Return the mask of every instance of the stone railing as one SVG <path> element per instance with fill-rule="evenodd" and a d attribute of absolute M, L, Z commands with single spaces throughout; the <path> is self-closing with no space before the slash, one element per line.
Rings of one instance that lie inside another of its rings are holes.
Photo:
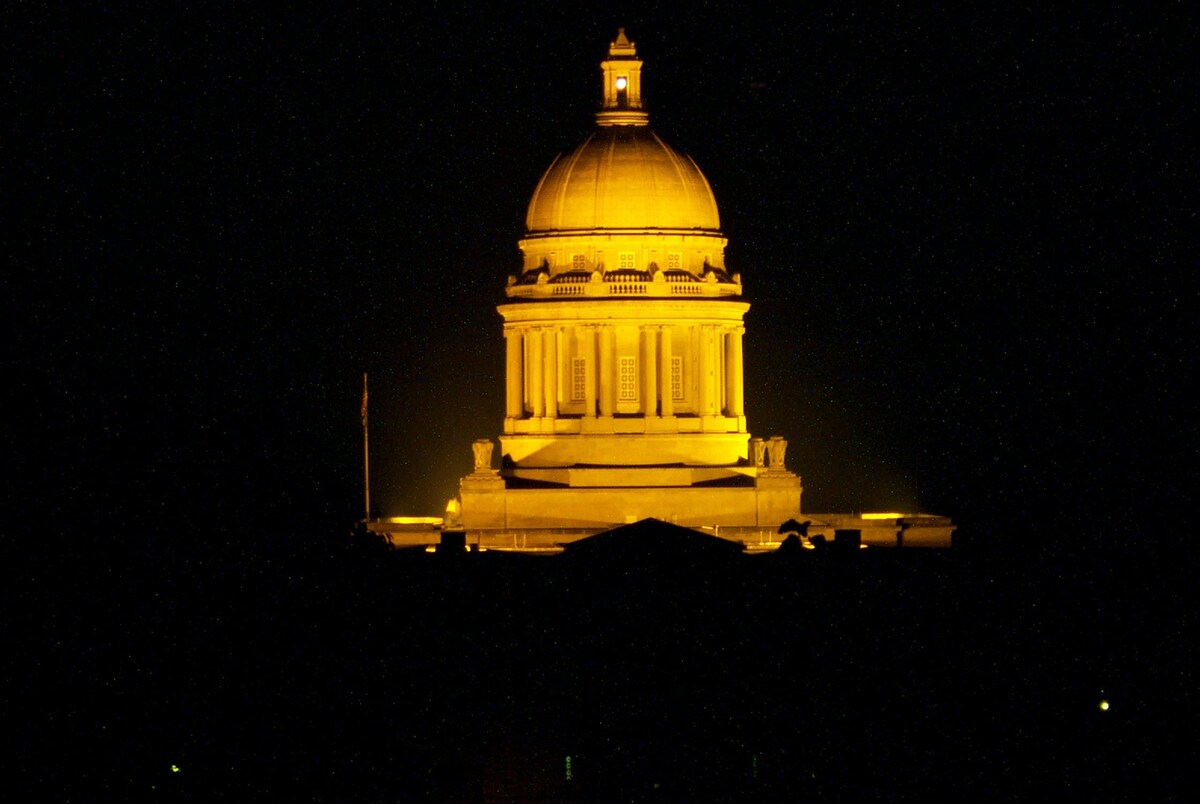
<path fill-rule="evenodd" d="M 614 283 L 604 283 L 608 291 L 608 295 L 646 295 L 647 283 L 639 282 L 616 282 Z"/>
<path fill-rule="evenodd" d="M 506 297 L 531 299 L 546 298 L 663 297 L 682 296 L 705 298 L 734 297 L 742 295 L 741 283 L 709 281 L 692 282 L 666 281 L 642 281 L 619 279 L 615 281 L 593 280 L 584 282 L 574 277 L 565 277 L 563 282 L 544 282 L 536 284 L 510 284 L 506 289 Z"/>

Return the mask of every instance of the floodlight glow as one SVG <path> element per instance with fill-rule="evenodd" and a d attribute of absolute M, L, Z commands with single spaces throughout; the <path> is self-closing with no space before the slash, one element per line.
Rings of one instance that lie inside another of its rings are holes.
<path fill-rule="evenodd" d="M 626 89 L 627 85 L 627 79 L 625 76 L 621 76 L 616 79 L 616 87 L 618 90 L 622 90 Z"/>
<path fill-rule="evenodd" d="M 861 519 L 866 520 L 878 520 L 897 519 L 902 517 L 905 515 L 900 513 L 889 512 L 887 513 L 865 513 L 861 515 Z"/>

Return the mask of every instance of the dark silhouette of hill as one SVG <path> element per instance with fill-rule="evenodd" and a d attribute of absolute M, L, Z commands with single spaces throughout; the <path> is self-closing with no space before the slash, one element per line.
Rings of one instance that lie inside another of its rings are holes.
<path fill-rule="evenodd" d="M 726 561 L 744 551 L 744 545 L 696 530 L 651 518 L 617 527 L 565 545 L 564 554 L 569 561 L 585 562 L 610 568 L 615 564 L 627 566 L 641 564 L 662 565 L 681 564 L 690 565 L 697 562 L 714 561 Z"/>
<path fill-rule="evenodd" d="M 1189 744 L 1172 736 L 1193 728 L 1184 715 L 1194 609 L 1180 608 L 1168 585 L 1139 582 L 1171 577 L 1171 567 L 1133 552 L 1064 559 L 1054 553 L 866 550 L 846 554 L 805 550 L 751 556 L 664 523 L 645 522 L 585 541 L 561 556 L 393 551 L 345 528 L 294 527 L 287 542 L 237 528 L 147 530 L 126 550 L 85 567 L 45 552 L 33 571 L 61 580 L 24 600 L 20 654 L 27 668 L 10 683 L 9 710 L 23 737 L 10 758 L 36 788 L 68 798 L 210 800 L 254 797 L 471 800 L 784 800 L 817 797 L 1025 799 L 1035 794 L 1113 798 L 1130 789 L 1160 801 L 1178 797 Z"/>

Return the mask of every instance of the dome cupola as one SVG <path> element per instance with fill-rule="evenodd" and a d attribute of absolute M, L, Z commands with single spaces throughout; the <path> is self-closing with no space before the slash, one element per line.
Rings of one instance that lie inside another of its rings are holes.
<path fill-rule="evenodd" d="M 603 90 L 603 103 L 601 111 L 597 113 L 597 121 L 600 126 L 623 126 L 627 125 L 644 126 L 648 124 L 648 115 L 643 108 L 641 98 L 641 73 L 642 61 L 637 58 L 635 45 L 627 39 L 624 28 L 619 28 L 616 39 L 610 45 L 607 59 L 601 62 Z"/>

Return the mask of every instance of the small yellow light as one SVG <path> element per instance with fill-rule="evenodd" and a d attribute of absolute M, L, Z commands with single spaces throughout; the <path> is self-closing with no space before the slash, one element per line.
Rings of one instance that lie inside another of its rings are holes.
<path fill-rule="evenodd" d="M 619 90 L 624 90 L 627 86 L 627 79 L 625 76 L 621 76 L 616 79 L 616 88 Z"/>
<path fill-rule="evenodd" d="M 405 524 L 410 525 L 419 524 L 435 526 L 441 526 L 443 523 L 443 517 L 413 516 L 395 516 L 385 519 L 384 521 L 391 524 Z"/>
<path fill-rule="evenodd" d="M 177 773 L 180 772 L 180 767 L 177 765 L 173 764 L 169 767 L 173 773 Z"/>
<path fill-rule="evenodd" d="M 1108 700 L 1102 700 L 1099 705 L 1099 709 L 1102 711 L 1108 711 L 1110 707 Z"/>
<path fill-rule="evenodd" d="M 897 519 L 903 517 L 904 514 L 896 512 L 880 512 L 876 513 L 865 513 L 861 515 L 861 519 L 866 520 L 876 520 Z"/>

